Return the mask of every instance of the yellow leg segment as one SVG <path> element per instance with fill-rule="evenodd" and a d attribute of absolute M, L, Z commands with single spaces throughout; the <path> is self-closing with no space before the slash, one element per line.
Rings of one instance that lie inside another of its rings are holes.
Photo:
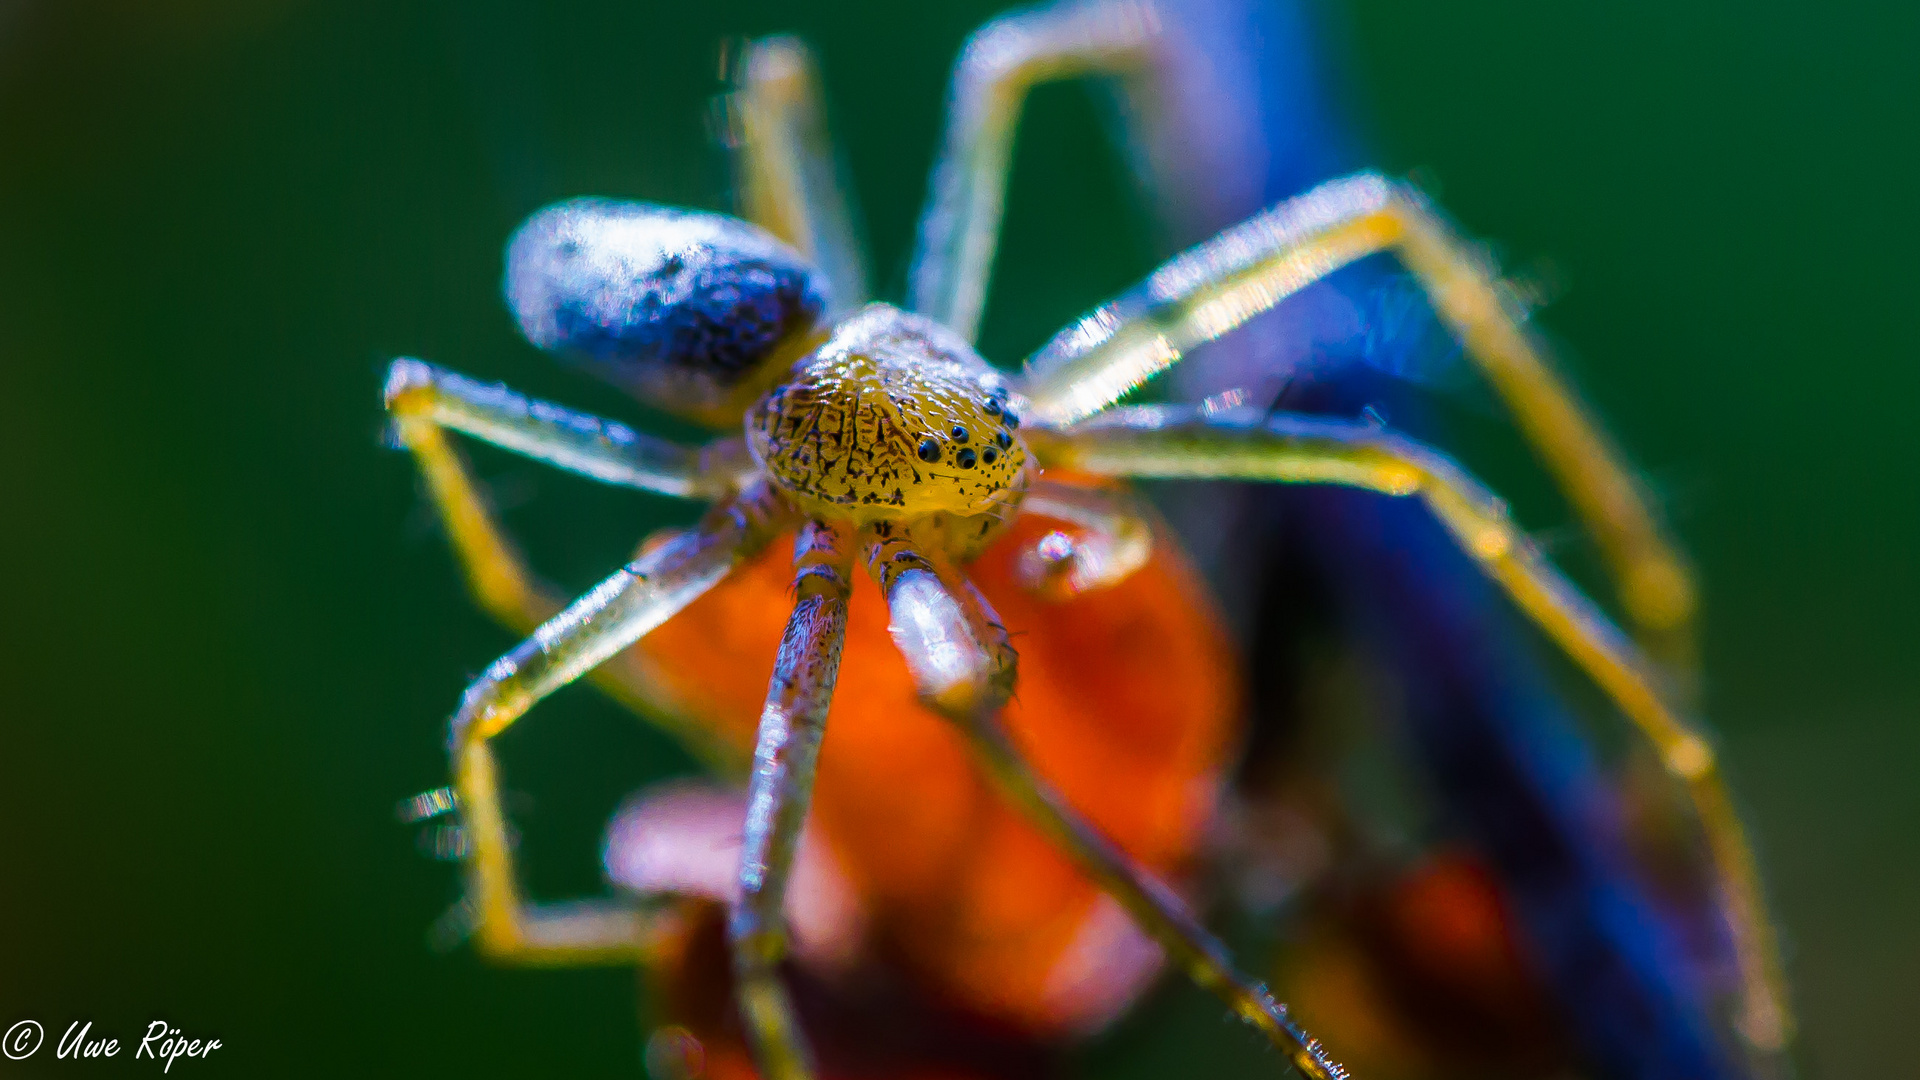
<path fill-rule="evenodd" d="M 451 723 L 450 741 L 458 802 L 471 845 L 467 864 L 477 943 L 487 955 L 509 962 L 552 966 L 643 961 L 662 925 L 623 905 L 588 902 L 558 905 L 527 905 L 520 894 L 492 751 L 487 744 L 547 695 L 585 675 L 670 618 L 761 547 L 781 525 L 777 510 L 762 492 L 750 492 L 715 509 L 699 527 L 653 549 L 542 624 L 526 642 L 495 662 L 468 688 Z"/>
<path fill-rule="evenodd" d="M 1264 213 L 1167 263 L 1138 288 L 1081 319 L 1027 361 L 1024 389 L 1034 419 L 1056 427 L 1071 424 L 1105 408 L 1201 343 L 1217 338 L 1341 267 L 1372 253 L 1395 252 L 1421 281 L 1439 315 L 1461 339 L 1472 362 L 1491 383 L 1600 546 L 1627 614 L 1650 650 L 1690 673 L 1695 590 L 1689 568 L 1662 530 L 1646 494 L 1600 426 L 1552 369 L 1544 345 L 1526 331 L 1514 306 L 1484 263 L 1414 191 L 1374 175 L 1364 174 L 1329 183 Z"/>
<path fill-rule="evenodd" d="M 1705 736 L 1672 705 L 1655 669 L 1628 638 L 1541 554 L 1511 520 L 1504 503 L 1445 456 L 1419 443 L 1365 425 L 1303 417 L 1269 416 L 1250 410 L 1209 414 L 1186 408 L 1116 408 L 1068 432 L 1032 432 L 1029 442 L 1046 463 L 1112 476 L 1334 484 L 1423 500 L 1455 538 L 1523 613 L 1580 666 L 1653 744 L 1666 767 L 1686 788 L 1706 838 L 1735 940 L 1744 993 L 1738 1027 L 1756 1048 L 1768 1053 L 1784 1048 L 1791 1026 L 1776 941 L 1749 845 Z"/>
<path fill-rule="evenodd" d="M 832 294 L 830 316 L 855 309 L 867 301 L 864 261 L 853 223 L 853 213 L 825 121 L 825 109 L 811 52 L 799 38 L 780 36 L 751 41 L 740 61 L 736 87 L 730 101 L 737 152 L 735 160 L 741 214 L 809 256 L 826 277 Z"/>
<path fill-rule="evenodd" d="M 487 956 L 508 963 L 530 966 L 565 966 L 646 962 L 653 956 L 655 943 L 673 929 L 673 915 L 655 915 L 612 901 L 529 906 L 521 897 L 516 881 L 507 826 L 501 812 L 495 759 L 484 741 L 476 739 L 459 750 L 455 782 L 460 795 L 463 824 L 474 847 L 468 863 L 469 899 L 475 916 L 475 942 Z"/>
<path fill-rule="evenodd" d="M 996 248 L 1015 131 L 1026 96 L 1039 83 L 1088 75 L 1123 76 L 1147 71 L 1157 20 L 1149 5 L 1128 0 L 1074 0 L 993 20 L 974 33 L 964 47 L 952 77 L 943 149 L 936 165 L 909 275 L 909 309 L 935 319 L 971 341 L 976 337 Z"/>
<path fill-rule="evenodd" d="M 443 429 L 428 421 L 402 417 L 395 427 L 400 441 L 412 456 L 476 601 L 491 617 L 512 630 L 525 634 L 560 610 L 562 603 L 549 588 L 535 580 L 521 553 L 502 530 L 462 455 L 451 445 Z"/>

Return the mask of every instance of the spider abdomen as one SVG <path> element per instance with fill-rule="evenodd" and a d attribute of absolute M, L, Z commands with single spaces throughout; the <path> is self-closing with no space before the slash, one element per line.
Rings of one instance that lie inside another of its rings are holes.
<path fill-rule="evenodd" d="M 941 515 L 1006 517 L 1027 486 L 1029 456 L 1017 434 L 1018 408 L 1000 376 L 955 335 L 935 323 L 884 304 L 872 304 L 839 324 L 826 342 L 795 364 L 786 381 L 770 390 L 747 415 L 748 446 L 771 480 L 811 514 L 867 521 Z"/>
<path fill-rule="evenodd" d="M 505 293 L 522 330 L 534 344 L 574 360 L 655 405 L 702 416 L 731 407 L 734 417 L 745 402 L 732 403 L 739 388 L 765 386 L 754 377 L 783 345 L 807 337 L 828 302 L 819 276 L 799 254 L 757 226 L 722 215 L 609 199 L 579 198 L 549 206 L 527 219 L 508 246 Z"/>

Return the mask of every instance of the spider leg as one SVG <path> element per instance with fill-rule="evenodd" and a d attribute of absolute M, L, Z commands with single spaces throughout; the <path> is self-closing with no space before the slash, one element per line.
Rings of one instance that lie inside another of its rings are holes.
<path fill-rule="evenodd" d="M 1439 314 L 1464 344 L 1467 355 L 1509 407 L 1523 433 L 1561 485 L 1602 551 L 1630 619 L 1650 646 L 1690 667 L 1695 591 L 1690 570 L 1657 521 L 1646 494 L 1598 423 L 1552 369 L 1545 346 L 1523 327 L 1522 317 L 1487 266 L 1415 192 L 1374 174 L 1338 179 L 1286 202 L 1171 260 L 1136 288 L 1078 321 L 1027 361 L 1023 387 L 1033 420 L 1058 427 L 1102 410 L 1203 342 L 1219 337 L 1313 282 L 1366 255 L 1391 250 L 1415 273 Z"/>
<path fill-rule="evenodd" d="M 496 762 L 490 751 L 481 743 L 462 755 L 457 782 L 463 800 L 462 823 L 473 845 L 469 904 L 474 910 L 476 940 L 487 954 L 502 961 L 529 966 L 562 966 L 649 962 L 663 936 L 671 933 L 676 923 L 674 914 L 650 912 L 618 901 L 592 900 L 542 904 L 528 903 L 519 896 L 511 859 L 509 831 L 501 811 Z"/>
<path fill-rule="evenodd" d="M 889 606 L 891 634 L 908 665 L 923 704 L 949 718 L 996 712 L 1011 694 L 1017 671 L 1017 656 L 1007 642 L 1005 631 L 972 587 L 956 588 L 954 572 L 931 561 L 906 531 L 884 521 L 868 527 L 863 538 L 867 568 Z"/>
<path fill-rule="evenodd" d="M 811 50 L 797 37 L 779 36 L 750 41 L 741 60 L 736 88 L 730 99 L 738 152 L 735 161 L 741 213 L 810 257 L 829 282 L 832 315 L 859 307 L 867 300 L 864 260 L 854 227 L 848 188 L 837 161 L 826 124 L 824 105 Z"/>
<path fill-rule="evenodd" d="M 724 441 L 696 450 L 634 432 L 625 426 L 519 396 L 499 386 L 479 383 L 415 360 L 401 358 L 390 366 L 385 395 L 398 440 L 412 454 L 472 593 L 485 611 L 508 628 L 525 635 L 562 610 L 566 598 L 538 578 L 498 521 L 463 455 L 446 436 L 451 429 L 594 479 L 684 496 L 720 494 L 740 484 L 747 462 L 737 441 Z M 700 756 L 729 766 L 701 724 L 657 689 L 653 678 L 637 658 L 621 656 L 593 670 L 589 677 L 607 695 L 672 733 Z"/>
<path fill-rule="evenodd" d="M 785 893 L 811 797 L 817 758 L 839 668 L 851 588 L 852 530 L 814 522 L 803 528 L 796 543 L 795 604 L 778 653 L 759 730 L 750 782 L 740 877 L 740 900 L 729 923 L 740 1008 L 763 1075 L 776 1080 L 804 1080 L 814 1075 L 810 1054 L 777 969 L 789 942 L 783 911 Z"/>
<path fill-rule="evenodd" d="M 1016 658 L 995 612 L 974 586 L 950 568 L 936 567 L 905 538 L 876 533 L 869 539 L 866 562 L 888 603 L 894 636 L 914 676 L 923 702 L 956 724 L 995 783 L 1049 839 L 1069 854 L 1086 874 L 1100 884 L 1199 986 L 1221 997 L 1243 1019 L 1263 1031 L 1304 1076 L 1318 1080 L 1338 1080 L 1348 1075 L 1316 1041 L 1296 1026 L 1266 988 L 1237 971 L 1226 948 L 1195 919 L 1181 899 L 1077 813 L 1055 789 L 1031 769 L 996 718 L 1013 687 Z"/>
<path fill-rule="evenodd" d="M 468 861 L 469 891 L 476 913 L 475 939 L 488 955 L 518 963 L 553 964 L 634 959 L 641 924 L 629 909 L 613 905 L 529 906 L 520 895 L 489 742 L 545 696 L 588 673 L 671 617 L 762 547 L 782 525 L 782 508 L 762 489 L 753 489 L 711 511 L 700 526 L 648 551 L 538 628 L 528 640 L 495 662 L 466 691 L 451 723 L 450 745 L 459 800 L 472 845 Z"/>
<path fill-rule="evenodd" d="M 952 76 L 943 148 L 934 172 L 911 266 L 909 308 L 943 323 L 971 342 L 976 336 L 996 247 L 1015 128 L 1027 93 L 1038 83 L 1087 75 L 1126 75 L 1146 71 L 1156 22 L 1150 6 L 1133 0 L 1073 0 L 999 18 L 978 29 L 964 46 Z"/>
<path fill-rule="evenodd" d="M 696 449 L 633 430 L 626 425 L 523 396 L 499 384 L 487 384 L 405 357 L 391 363 L 383 395 L 404 440 L 425 427 L 453 430 L 578 475 L 606 483 L 684 498 L 718 498 L 735 491 L 751 467 L 744 448 L 736 440 L 724 440 Z"/>
<path fill-rule="evenodd" d="M 1284 483 L 1326 483 L 1422 499 L 1458 542 L 1523 612 L 1601 688 L 1651 742 L 1668 770 L 1685 785 L 1706 837 L 1735 937 L 1743 988 L 1741 1030 L 1757 1047 L 1769 1050 L 1783 1046 L 1790 1023 L 1772 928 L 1747 840 L 1704 734 L 1671 704 L 1657 670 L 1625 634 L 1534 548 L 1509 517 L 1505 504 L 1444 455 L 1426 446 L 1366 424 L 1237 410 L 1210 413 L 1180 406 L 1113 409 L 1065 432 L 1034 432 L 1031 443 L 1047 462 L 1110 476 L 1257 480 Z"/>
<path fill-rule="evenodd" d="M 1119 487 L 1092 487 L 1041 480 L 1032 483 L 1021 505 L 1021 512 L 1056 519 L 1077 527 L 1081 534 L 1060 545 L 1054 533 L 1040 539 L 1019 555 L 1016 565 L 1021 582 L 1029 588 L 1061 598 L 1117 585 L 1143 566 L 1151 556 L 1154 539 L 1154 514 L 1136 494 Z"/>

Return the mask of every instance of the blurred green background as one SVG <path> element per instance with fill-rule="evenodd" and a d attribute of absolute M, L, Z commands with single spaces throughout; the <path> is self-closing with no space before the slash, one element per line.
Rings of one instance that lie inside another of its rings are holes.
<path fill-rule="evenodd" d="M 630 971 L 507 972 L 427 948 L 424 930 L 456 894 L 453 869 L 424 860 L 392 815 L 394 800 L 443 780 L 443 720 L 465 679 L 510 643 L 465 598 L 402 457 L 379 448 L 378 378 L 388 357 L 407 352 L 603 412 L 622 404 L 522 345 L 497 298 L 501 243 L 527 211 L 558 196 L 599 192 L 719 208 L 727 174 L 705 124 L 723 37 L 796 29 L 817 45 L 884 289 L 897 294 L 952 54 L 997 5 L 508 3 L 503 0 L 0 0 L 0 629 L 13 687 L 0 703 L 0 1022 L 86 1020 L 125 1039 L 158 1017 L 226 1044 L 190 1075 L 637 1075 L 636 983 Z M 1425 168 L 1458 219 L 1521 262 L 1546 257 L 1567 287 L 1542 320 L 1569 348 L 1578 379 L 1663 492 L 1706 577 L 1710 706 L 1785 922 L 1811 1077 L 1920 1074 L 1908 1013 L 1920 995 L 1920 676 L 1920 510 L 1915 242 L 1920 240 L 1920 8 L 1890 4 L 1689 3 L 1404 5 L 1358 0 L 1326 15 L 1349 51 L 1347 81 L 1388 169 Z M 1004 362 L 1151 264 L 1154 233 L 1081 91 L 1041 93 L 1020 146 L 1000 279 L 982 345 Z M 593 890 L 600 822 L 624 791 L 686 762 L 612 706 L 583 691 L 559 697 L 506 748 L 541 895 Z M 542 565 L 566 586 L 585 586 L 622 557 L 640 531 L 682 510 L 487 457 L 480 464 Z M 1217 1016 L 1176 993 L 1096 1056 L 1107 1066 L 1173 1061 L 1174 1028 L 1220 1038 Z M 31 1070 L 0 1060 L 3 1075 L 65 1075 L 47 1048 Z"/>

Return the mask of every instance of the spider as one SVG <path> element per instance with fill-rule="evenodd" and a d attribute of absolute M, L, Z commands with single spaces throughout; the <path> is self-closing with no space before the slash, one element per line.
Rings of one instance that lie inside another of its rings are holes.
<path fill-rule="evenodd" d="M 1693 606 L 1688 576 L 1611 446 L 1555 375 L 1494 274 L 1415 189 L 1372 173 L 1345 177 L 1273 208 L 1166 263 L 1138 287 L 1067 327 L 1009 376 L 974 352 L 1021 95 L 1039 80 L 1083 73 L 1131 75 L 1152 66 L 1157 14 L 1139 3 L 1063 3 L 991 23 L 971 40 L 954 77 L 948 133 L 903 306 L 860 302 L 865 291 L 805 49 L 789 38 L 756 42 L 744 60 L 738 113 L 748 220 L 604 198 L 572 200 L 534 214 L 508 245 L 507 298 L 526 337 L 627 389 L 648 405 L 741 434 L 688 447 L 404 358 L 390 368 L 385 399 L 490 607 L 539 628 L 467 689 L 449 727 L 456 788 L 471 838 L 470 885 L 482 947 L 504 957 L 546 963 L 644 950 L 646 918 L 628 907 L 528 905 L 519 897 L 490 742 L 548 694 L 587 675 L 697 744 L 712 743 L 689 705 L 626 652 L 790 532 L 792 605 L 759 720 L 747 791 L 737 904 L 728 925 L 739 1006 L 764 1076 L 810 1077 L 813 1064 L 776 967 L 789 947 L 782 912 L 839 669 L 858 569 L 872 580 L 921 704 L 953 725 L 1006 797 L 1122 906 L 1175 963 L 1267 1036 L 1308 1077 L 1345 1074 L 1187 910 L 1179 896 L 1091 825 L 1025 758 L 1000 716 L 1017 685 L 1019 659 L 993 606 L 969 577 L 967 566 L 1034 511 L 1081 525 L 1078 541 L 1051 532 L 1029 551 L 1034 577 L 1089 591 L 1124 583 L 1163 541 L 1122 489 L 1063 482 L 1061 477 L 1230 479 L 1341 485 L 1424 502 L 1490 578 L 1642 729 L 1696 798 L 1737 933 L 1746 996 L 1742 1026 L 1757 1045 L 1782 1039 L 1786 1021 L 1771 938 L 1744 841 L 1709 752 L 1641 650 L 1531 546 L 1497 499 L 1441 453 L 1372 424 L 1259 412 L 1218 401 L 1197 407 L 1121 405 L 1135 387 L 1336 269 L 1377 252 L 1398 255 L 1511 409 L 1601 541 L 1629 614 L 1650 637 L 1684 625 Z M 698 526 L 649 543 L 634 560 L 560 611 L 536 592 L 444 438 L 452 430 L 597 480 L 713 504 Z"/>

